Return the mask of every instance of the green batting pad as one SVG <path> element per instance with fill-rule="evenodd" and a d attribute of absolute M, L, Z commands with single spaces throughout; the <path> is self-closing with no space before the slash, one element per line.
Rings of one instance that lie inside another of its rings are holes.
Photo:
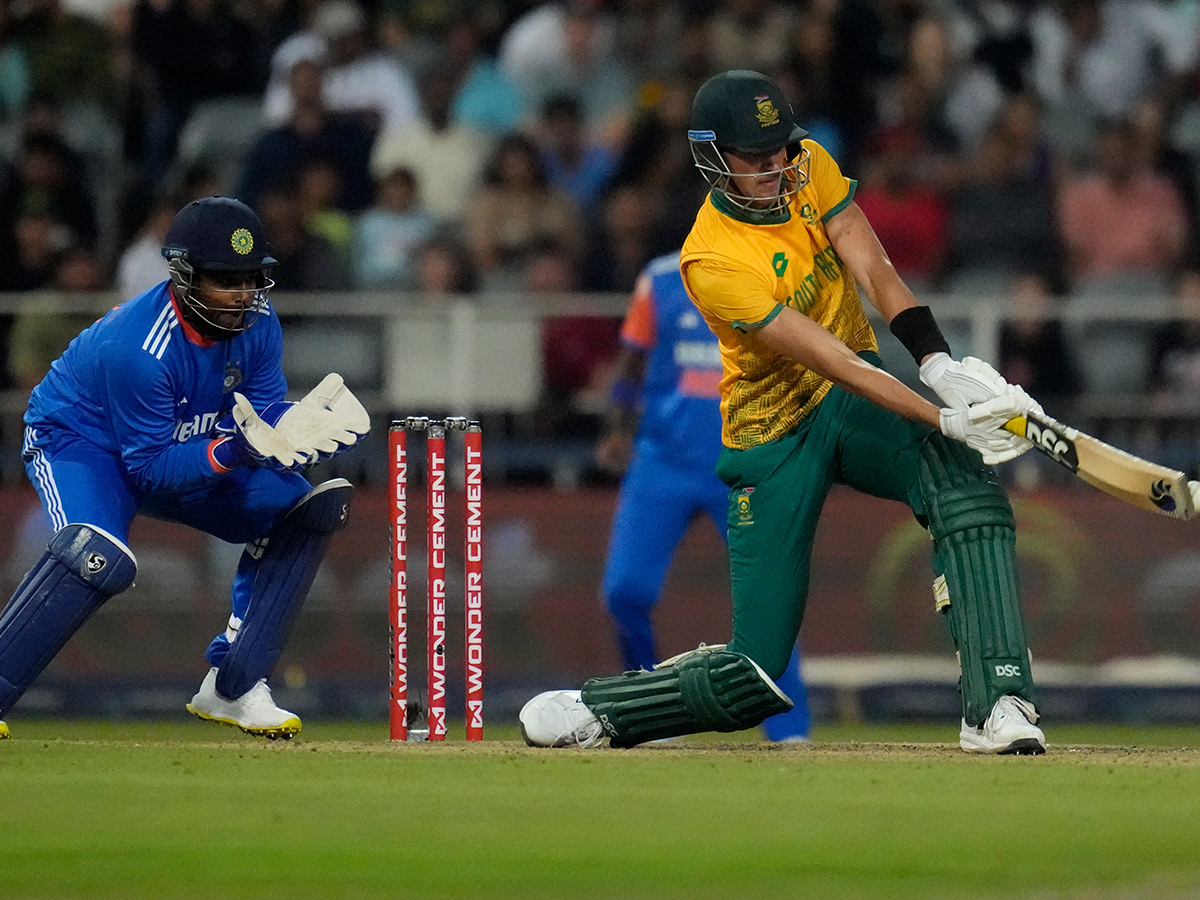
<path fill-rule="evenodd" d="M 731 732 L 756 726 L 768 717 L 792 709 L 793 703 L 749 657 L 720 647 L 703 647 L 679 656 L 651 671 L 633 671 L 617 676 L 589 679 L 582 688 L 582 701 L 599 718 L 614 747 L 631 747 L 640 743 L 705 731 Z"/>
<path fill-rule="evenodd" d="M 1034 701 L 1034 688 L 1030 671 L 1028 646 L 1020 609 L 1015 547 L 1015 521 L 1008 501 L 992 470 L 969 448 L 936 435 L 923 444 L 920 456 L 920 481 L 934 546 L 934 567 L 945 576 L 950 605 L 943 608 L 960 656 L 964 717 L 969 725 L 980 726 L 999 697 L 1010 693 Z"/>

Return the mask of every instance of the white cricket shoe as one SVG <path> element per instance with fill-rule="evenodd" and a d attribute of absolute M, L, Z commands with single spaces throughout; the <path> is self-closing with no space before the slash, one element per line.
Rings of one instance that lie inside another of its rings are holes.
<path fill-rule="evenodd" d="M 4 721 L 0 720 L 0 740 L 6 739 L 10 738 L 10 732 L 8 727 Z"/>
<path fill-rule="evenodd" d="M 585 748 L 593 746 L 601 740 L 604 734 L 600 721 L 582 701 L 580 690 L 555 690 L 541 693 L 526 703 L 519 714 L 521 733 L 527 745 L 535 747 L 561 747 L 575 745 Z"/>
<path fill-rule="evenodd" d="M 234 726 L 249 734 L 266 737 L 273 740 L 280 738 L 289 739 L 302 730 L 301 720 L 293 713 L 277 706 L 273 700 L 265 679 L 261 679 L 253 688 L 234 700 L 225 699 L 216 691 L 217 668 L 213 666 L 205 677 L 199 690 L 186 706 L 188 711 L 203 719 Z"/>
<path fill-rule="evenodd" d="M 985 722 L 980 728 L 971 727 L 963 720 L 960 735 L 960 748 L 966 752 L 977 753 L 1035 755 L 1045 753 L 1046 743 L 1043 731 L 1034 724 L 1039 717 L 1033 704 L 1010 693 L 997 700 Z"/>

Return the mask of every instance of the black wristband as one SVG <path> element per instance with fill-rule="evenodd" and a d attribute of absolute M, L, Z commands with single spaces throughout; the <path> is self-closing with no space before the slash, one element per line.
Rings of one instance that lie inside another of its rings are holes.
<path fill-rule="evenodd" d="M 912 355 L 919 366 L 926 355 L 937 352 L 950 353 L 950 346 L 940 331 L 929 306 L 917 306 L 904 309 L 893 318 L 889 324 L 890 331 Z"/>

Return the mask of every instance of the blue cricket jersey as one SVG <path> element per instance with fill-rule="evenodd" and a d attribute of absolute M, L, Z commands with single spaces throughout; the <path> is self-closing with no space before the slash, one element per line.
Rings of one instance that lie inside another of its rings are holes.
<path fill-rule="evenodd" d="M 648 449 L 662 457 L 709 472 L 713 470 L 722 447 L 719 383 L 723 373 L 718 341 L 692 303 L 685 290 L 679 270 L 679 252 L 653 259 L 639 277 L 621 333 L 623 341 L 647 355 L 647 368 L 640 398 L 642 410 L 637 438 L 639 449 Z"/>
<path fill-rule="evenodd" d="M 208 434 L 215 422 L 232 408 L 235 389 L 245 395 L 256 410 L 285 397 L 287 386 L 282 370 L 282 336 L 279 323 L 268 303 L 252 327 L 227 341 L 208 341 L 183 321 L 167 280 L 112 310 L 77 336 L 32 393 L 24 422 L 34 430 L 56 436 L 74 435 L 120 458 L 133 487 L 146 493 L 173 492 L 198 486 L 224 473 L 210 456 Z"/>

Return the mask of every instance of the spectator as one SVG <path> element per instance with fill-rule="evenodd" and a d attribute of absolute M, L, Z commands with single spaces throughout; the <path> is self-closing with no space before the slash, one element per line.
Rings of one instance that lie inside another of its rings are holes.
<path fill-rule="evenodd" d="M 12 22 L 12 37 L 23 48 L 32 78 L 32 93 L 49 98 L 59 105 L 89 103 L 112 109 L 114 98 L 113 45 L 108 32 L 96 21 L 74 12 L 60 0 L 27 0 Z"/>
<path fill-rule="evenodd" d="M 336 247 L 326 238 L 307 227 L 295 184 L 266 191 L 261 198 L 259 212 L 265 233 L 271 235 L 271 254 L 279 263 L 271 273 L 276 282 L 276 292 L 299 291 L 348 290 L 351 286 L 351 280 L 346 266 Z"/>
<path fill-rule="evenodd" d="M 79 246 L 68 248 L 57 256 L 53 265 L 53 279 L 47 290 L 33 295 L 22 306 L 15 318 L 10 338 L 9 370 L 14 386 L 25 391 L 32 390 L 46 375 L 52 362 L 58 358 L 74 338 L 97 318 L 97 314 L 63 307 L 65 296 L 96 293 L 103 289 L 103 274 L 99 261 L 91 250 Z M 95 313 L 104 312 L 100 307 Z"/>
<path fill-rule="evenodd" d="M 57 133 L 43 129 L 43 124 L 27 127 L 16 157 L 0 192 L 0 221 L 5 221 L 13 211 L 35 207 L 44 212 L 66 231 L 63 246 L 80 243 L 94 246 L 98 232 L 95 203 L 85 183 L 82 162 L 77 154 Z"/>
<path fill-rule="evenodd" d="M 773 69 L 785 60 L 789 50 L 789 39 L 796 26 L 799 15 L 794 7 L 775 0 L 726 0 L 717 6 L 710 20 L 711 63 L 714 69 L 749 69 L 766 72 Z"/>
<path fill-rule="evenodd" d="M 168 227 L 181 205 L 173 196 L 163 196 L 156 201 L 134 239 L 122 252 L 118 260 L 116 274 L 117 290 L 121 297 L 132 297 L 160 283 L 170 276 L 161 251 Z"/>
<path fill-rule="evenodd" d="M 25 199 L 18 211 L 12 228 L 10 258 L 0 269 L 0 291 L 33 291 L 49 287 L 53 280 L 55 264 L 60 253 L 72 245 L 71 230 L 55 216 L 47 204 L 36 196 Z"/>
<path fill-rule="evenodd" d="M 543 112 L 540 158 L 550 184 L 570 195 L 584 216 L 591 214 L 613 175 L 617 164 L 616 156 L 606 147 L 588 140 L 585 134 L 578 102 L 572 97 L 564 95 L 548 99 Z"/>
<path fill-rule="evenodd" d="M 578 437 L 590 427 L 583 421 L 589 411 L 597 413 L 605 408 L 607 385 L 611 383 L 610 370 L 619 349 L 620 319 L 595 315 L 579 316 L 555 316 L 544 319 L 541 333 L 544 395 L 538 417 L 557 437 Z M 531 294 L 548 295 L 569 294 L 579 289 L 578 275 L 573 255 L 566 246 L 552 238 L 540 240 L 532 252 L 525 273 L 524 289 Z"/>
<path fill-rule="evenodd" d="M 1036 399 L 1052 410 L 1072 401 L 1080 391 L 1081 380 L 1070 343 L 1066 338 L 1062 321 L 1054 316 L 1054 301 L 1047 280 L 1038 272 L 1024 272 L 1016 275 L 1011 283 L 1009 315 L 1000 330 L 998 369 L 1008 382 L 1021 385 Z"/>
<path fill-rule="evenodd" d="M 423 118 L 404 127 L 385 129 L 376 139 L 371 152 L 371 171 L 377 181 L 398 168 L 410 169 L 419 187 L 424 208 L 441 224 L 461 225 L 479 186 L 485 161 L 492 143 L 489 136 L 467 125 L 452 122 L 449 114 L 454 88 L 452 72 L 445 67 L 438 67 L 422 83 Z"/>
<path fill-rule="evenodd" d="M 1092 172 L 1065 178 L 1058 200 L 1060 226 L 1068 257 L 1068 269 L 1077 289 L 1083 284 L 1126 273 L 1148 277 L 1149 290 L 1158 290 L 1180 259 L 1187 233 L 1187 220 L 1180 191 L 1170 180 L 1149 170 L 1133 151 L 1134 133 L 1128 120 L 1106 122 L 1098 136 L 1095 149 L 1095 166 Z"/>
<path fill-rule="evenodd" d="M 435 227 L 434 221 L 419 202 L 418 186 L 411 170 L 399 167 L 383 177 L 379 182 L 375 204 L 359 216 L 355 224 L 352 246 L 352 270 L 355 286 L 365 289 L 410 289 L 416 281 L 416 252 L 431 236 Z"/>
<path fill-rule="evenodd" d="M 340 188 L 336 203 L 337 208 L 350 212 L 362 211 L 372 200 L 373 186 L 369 171 L 372 133 L 353 117 L 333 115 L 326 107 L 322 93 L 323 65 L 316 60 L 301 59 L 292 67 L 289 84 L 293 100 L 291 118 L 284 124 L 267 130 L 258 140 L 247 156 L 238 197 L 255 208 L 262 192 L 295 177 L 307 164 L 319 159 L 330 163 L 338 171 Z"/>
<path fill-rule="evenodd" d="M 928 183 L 919 180 L 918 137 L 910 128 L 887 128 L 876 137 L 873 154 L 866 163 L 863 184 L 853 197 L 870 222 L 896 270 L 908 284 L 929 287 L 941 276 L 949 249 L 948 206 L 940 193 Z"/>
<path fill-rule="evenodd" d="M 1158 399 L 1194 404 L 1200 396 L 1200 267 L 1188 266 L 1176 280 L 1173 293 L 1174 308 L 1172 317 L 1160 326 L 1152 344 L 1151 388 Z"/>
<path fill-rule="evenodd" d="M 516 133 L 503 139 L 495 151 L 484 175 L 484 185 L 465 227 L 467 239 L 476 265 L 489 288 L 513 288 L 523 281 L 522 270 L 535 246 L 546 239 L 554 239 L 564 251 L 577 259 L 582 249 L 582 219 L 570 196 L 548 184 L 532 140 Z"/>
<path fill-rule="evenodd" d="M 132 42 L 143 76 L 151 81 L 144 95 L 146 102 L 142 176 L 153 190 L 174 161 L 179 132 L 198 103 L 218 97 L 254 95 L 263 91 L 264 74 L 254 55 L 254 33 L 250 24 L 225 0 L 138 0 L 133 9 Z"/>
<path fill-rule="evenodd" d="M 400 128 L 415 122 L 419 114 L 419 101 L 411 77 L 394 59 L 376 49 L 369 38 L 367 16 L 354 0 L 325 0 L 313 15 L 311 28 L 295 35 L 279 47 L 271 61 L 271 78 L 264 100 L 264 115 L 269 123 L 283 123 L 290 117 L 294 101 L 289 88 L 287 76 L 295 62 L 302 58 L 324 58 L 328 64 L 322 86 L 326 103 L 331 112 L 356 116 L 375 136 L 381 128 Z"/>
<path fill-rule="evenodd" d="M 504 25 L 497 4 L 488 3 L 482 9 L 476 8 L 473 15 L 457 21 L 447 31 L 447 50 L 450 57 L 460 68 L 460 77 L 452 100 L 450 116 L 453 124 L 496 138 L 519 128 L 526 114 L 525 99 L 517 86 L 501 67 L 497 58 Z"/>
<path fill-rule="evenodd" d="M 1193 261 L 1180 274 L 1175 283 L 1173 293 L 1173 315 L 1159 326 L 1151 340 L 1149 388 L 1155 405 L 1162 413 L 1156 459 L 1164 464 L 1184 471 L 1194 479 L 1200 471 L 1200 445 L 1197 441 L 1195 423 L 1200 395 L 1200 267 Z"/>
<path fill-rule="evenodd" d="M 687 62 L 687 44 L 685 36 L 691 23 L 687 17 L 696 18 L 695 14 L 680 8 L 684 5 L 666 0 L 634 0 L 619 5 L 615 12 L 614 37 L 616 55 L 629 70 L 638 84 L 661 79 L 683 70 Z"/>
<path fill-rule="evenodd" d="M 0 122 L 16 119 L 23 111 L 30 95 L 31 85 L 31 73 L 28 58 L 23 47 L 13 36 L 13 23 L 9 4 L 4 3 L 0 5 Z"/>
<path fill-rule="evenodd" d="M 1054 202 L 1053 187 L 1048 179 L 1035 176 L 1026 171 L 1021 155 L 1014 153 L 1005 132 L 998 126 L 993 126 L 975 153 L 967 176 L 949 198 L 950 264 L 954 274 L 948 290 L 983 276 L 983 283 L 1005 283 L 1022 270 L 1033 270 L 1048 278 L 1054 277 L 1061 266 L 1061 255 L 1056 251 L 1057 237 L 1053 215 Z"/>
<path fill-rule="evenodd" d="M 558 95 L 569 95 L 578 98 L 589 139 L 616 146 L 624 140 L 634 102 L 636 86 L 631 73 L 616 54 L 613 21 L 595 0 L 566 0 L 535 7 L 512 24 L 502 40 L 499 55 L 501 67 L 523 93 L 527 110 L 541 109 L 549 98 Z"/>
<path fill-rule="evenodd" d="M 818 76 L 816 68 L 810 65 L 804 57 L 795 57 L 783 65 L 767 73 L 779 84 L 792 103 L 794 118 L 808 133 L 810 138 L 820 144 L 836 159 L 841 159 L 846 152 L 845 142 L 840 127 L 830 114 L 825 100 L 817 100 L 812 89 Z M 815 85 L 819 91 L 821 85 Z"/>
<path fill-rule="evenodd" d="M 415 263 L 416 283 L 413 290 L 424 296 L 444 296 L 470 294 L 477 290 L 478 282 L 477 275 L 471 263 L 470 255 L 463 243 L 452 232 L 444 231 L 436 234 L 417 249 Z"/>
<path fill-rule="evenodd" d="M 588 291 L 630 293 L 639 275 L 651 258 L 657 255 L 658 246 L 648 197 L 635 186 L 627 185 L 613 190 L 604 201 L 602 214 L 589 220 L 591 231 L 587 241 L 588 250 L 581 265 L 582 288 Z"/>
<path fill-rule="evenodd" d="M 622 150 L 614 179 L 614 186 L 631 186 L 647 199 L 648 214 L 653 221 L 659 253 L 681 246 L 707 193 L 707 185 L 695 176 L 695 168 L 688 142 L 678 139 L 688 131 L 692 99 L 696 85 L 682 75 L 662 80 L 651 95 L 649 104 L 639 111 L 629 139 Z"/>
<path fill-rule="evenodd" d="M 1137 99 L 1152 91 L 1176 88 L 1196 64 L 1196 28 L 1183 4 L 1174 6 L 1143 0 L 1062 0 L 1058 3 L 1042 4 L 1029 21 L 1033 48 L 1031 72 L 1033 84 L 1040 97 L 1054 110 L 1073 105 L 1094 118 L 1129 117 Z"/>
<path fill-rule="evenodd" d="M 308 230 L 325 238 L 348 266 L 353 236 L 353 223 L 351 217 L 337 206 L 336 202 L 341 192 L 340 175 L 336 166 L 324 158 L 315 158 L 301 168 L 296 179 L 297 202 Z"/>
<path fill-rule="evenodd" d="M 971 57 L 969 45 L 955 39 L 952 20 L 936 15 L 926 15 L 917 20 L 910 32 L 906 68 L 922 95 L 926 96 L 930 121 L 951 135 L 954 146 L 974 149 L 1003 103 L 1005 93 L 990 68 Z"/>
<path fill-rule="evenodd" d="M 1008 97 L 998 114 L 996 127 L 1004 136 L 1009 152 L 1014 158 L 1014 169 L 1034 178 L 1055 181 L 1059 176 L 1060 162 L 1058 153 L 1046 131 L 1043 107 L 1034 94 L 1025 92 Z"/>
<path fill-rule="evenodd" d="M 1132 127 L 1133 139 L 1129 152 L 1136 156 L 1140 167 L 1166 178 L 1175 185 L 1183 202 L 1190 235 L 1196 235 L 1196 218 L 1200 208 L 1200 192 L 1197 188 L 1196 164 L 1192 157 L 1172 144 L 1170 133 L 1172 122 L 1167 99 L 1163 94 L 1152 94 L 1141 98 L 1136 102 L 1130 119 Z"/>

